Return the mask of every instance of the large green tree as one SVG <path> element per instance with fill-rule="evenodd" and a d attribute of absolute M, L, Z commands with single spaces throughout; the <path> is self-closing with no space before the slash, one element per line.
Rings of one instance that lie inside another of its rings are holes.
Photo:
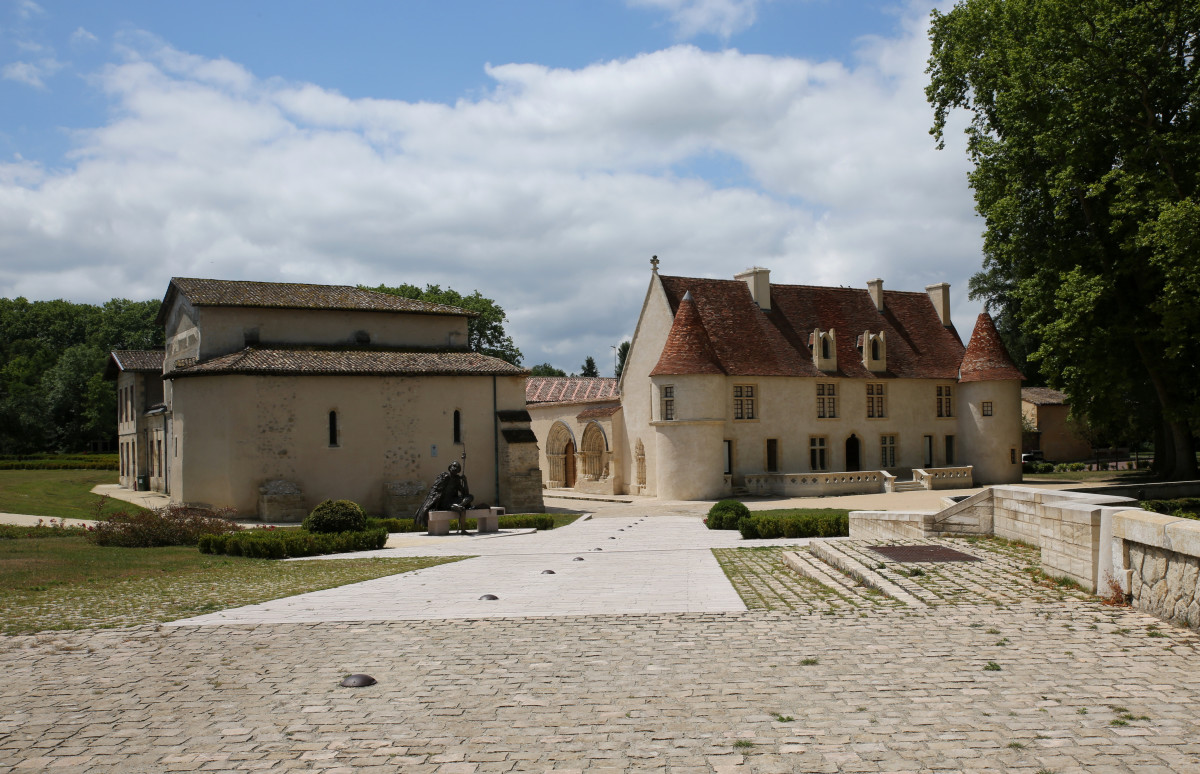
<path fill-rule="evenodd" d="M 1074 411 L 1115 433 L 1133 417 L 1148 416 L 1157 427 L 1156 463 L 1171 477 L 1194 477 L 1200 353 L 1200 113 L 1200 4 L 1193 0 L 963 0 L 947 13 L 933 12 L 927 95 L 936 112 L 932 131 L 941 144 L 951 111 L 965 108 L 971 119 L 966 131 L 977 210 L 986 221 L 983 271 L 972 279 L 971 294 L 998 312 L 1002 329 L 1019 338 L 1046 379 L 1069 394 Z"/>
<path fill-rule="evenodd" d="M 100 306 L 73 303 L 62 300 L 32 301 L 21 298 L 0 300 L 0 453 L 87 450 L 94 443 L 112 442 L 116 437 L 116 387 L 102 378 L 110 349 L 154 349 L 163 347 L 164 329 L 154 323 L 160 302 L 113 299 Z"/>
<path fill-rule="evenodd" d="M 437 285 L 429 284 L 424 289 L 408 283 L 393 287 L 382 285 L 375 287 L 359 286 L 374 291 L 461 308 L 474 312 L 479 316 L 468 319 L 468 349 L 502 359 L 517 366 L 521 365 L 522 354 L 505 330 L 506 313 L 494 300 L 485 297 L 477 290 L 466 296 L 450 288 L 443 289 Z"/>

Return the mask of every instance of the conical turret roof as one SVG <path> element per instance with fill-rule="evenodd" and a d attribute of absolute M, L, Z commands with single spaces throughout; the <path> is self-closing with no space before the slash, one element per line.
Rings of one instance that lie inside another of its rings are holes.
<path fill-rule="evenodd" d="M 690 291 L 681 300 L 657 366 L 651 371 L 650 376 L 704 374 L 723 374 L 724 372 L 718 364 L 700 315 Z"/>
<path fill-rule="evenodd" d="M 1018 369 L 1007 352 L 991 317 L 986 311 L 979 315 L 960 367 L 959 382 L 1023 380 L 1024 376 Z"/>

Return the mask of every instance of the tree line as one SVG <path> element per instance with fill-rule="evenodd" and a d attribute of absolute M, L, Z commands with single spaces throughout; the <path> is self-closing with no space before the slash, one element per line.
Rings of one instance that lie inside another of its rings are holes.
<path fill-rule="evenodd" d="M 101 305 L 74 303 L 62 300 L 44 301 L 0 298 L 0 453 L 75 452 L 111 447 L 116 438 L 116 386 L 103 378 L 109 352 L 116 349 L 159 349 L 165 344 L 163 328 L 155 324 L 160 302 L 113 299 Z"/>

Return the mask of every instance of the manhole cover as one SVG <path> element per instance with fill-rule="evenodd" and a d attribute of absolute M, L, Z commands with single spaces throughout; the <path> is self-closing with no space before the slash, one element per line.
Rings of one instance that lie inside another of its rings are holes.
<path fill-rule="evenodd" d="M 877 552 L 894 561 L 905 563 L 910 562 L 944 562 L 967 561 L 981 561 L 978 557 L 940 545 L 888 545 L 884 546 L 869 546 L 870 550 Z"/>

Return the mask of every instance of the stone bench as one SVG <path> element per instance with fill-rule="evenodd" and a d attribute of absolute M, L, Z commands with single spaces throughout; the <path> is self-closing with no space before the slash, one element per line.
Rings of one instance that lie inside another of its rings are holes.
<path fill-rule="evenodd" d="M 498 517 L 504 513 L 504 508 L 498 507 L 467 510 L 464 514 L 464 519 L 475 519 L 477 526 L 477 533 L 493 533 L 498 532 Z M 428 534 L 432 536 L 442 536 L 450 534 L 451 525 L 456 524 L 458 519 L 458 513 L 451 511 L 430 511 L 428 515 Z"/>

